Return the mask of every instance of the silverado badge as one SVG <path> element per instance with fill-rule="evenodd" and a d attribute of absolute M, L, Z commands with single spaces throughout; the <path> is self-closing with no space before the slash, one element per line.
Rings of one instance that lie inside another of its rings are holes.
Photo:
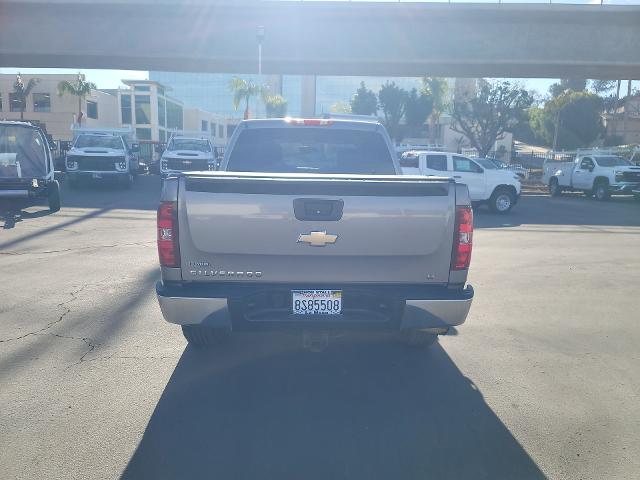
<path fill-rule="evenodd" d="M 319 247 L 323 247 L 329 244 L 334 244 L 338 237 L 337 235 L 327 234 L 326 231 L 313 231 L 308 234 L 301 234 L 298 238 L 297 243 L 306 243 L 311 246 Z"/>

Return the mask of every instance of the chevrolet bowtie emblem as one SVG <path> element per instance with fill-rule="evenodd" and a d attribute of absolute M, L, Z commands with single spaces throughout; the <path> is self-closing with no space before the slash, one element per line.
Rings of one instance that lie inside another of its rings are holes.
<path fill-rule="evenodd" d="M 334 244 L 338 237 L 337 235 L 327 234 L 326 231 L 313 231 L 308 234 L 303 234 L 299 235 L 297 242 L 300 243 L 306 243 L 312 246 L 319 247 L 323 247 L 329 244 Z"/>

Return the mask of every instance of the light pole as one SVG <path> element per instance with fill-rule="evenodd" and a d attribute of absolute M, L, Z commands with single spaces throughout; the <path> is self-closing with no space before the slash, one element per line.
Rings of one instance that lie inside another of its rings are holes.
<path fill-rule="evenodd" d="M 263 26 L 258 26 L 257 30 L 258 52 L 258 73 L 261 80 L 262 72 L 262 43 L 264 39 L 265 35 L 265 27 Z"/>

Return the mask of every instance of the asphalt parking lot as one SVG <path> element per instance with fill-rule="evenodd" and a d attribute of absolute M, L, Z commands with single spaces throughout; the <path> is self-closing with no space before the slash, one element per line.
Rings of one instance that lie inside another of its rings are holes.
<path fill-rule="evenodd" d="M 9 479 L 196 478 L 237 479 L 277 478 L 308 479 L 621 479 L 640 478 L 640 321 L 640 203 L 620 197 L 604 204 L 580 197 L 525 196 L 509 216 L 494 216 L 484 209 L 477 212 L 471 276 L 477 294 L 467 323 L 427 351 L 413 351 L 384 338 L 334 338 L 327 349 L 319 353 L 304 350 L 297 335 L 238 336 L 222 349 L 205 353 L 187 347 L 178 327 L 164 323 L 152 289 L 158 276 L 155 242 L 155 209 L 159 194 L 159 178 L 145 176 L 130 191 L 93 187 L 78 191 L 63 190 L 63 210 L 50 216 L 42 207 L 27 208 L 19 222 L 6 217 L 0 235 L 0 477 Z"/>

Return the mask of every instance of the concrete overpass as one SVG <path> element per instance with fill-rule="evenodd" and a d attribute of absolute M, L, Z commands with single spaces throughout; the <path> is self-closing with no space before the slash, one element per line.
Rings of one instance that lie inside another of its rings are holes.
<path fill-rule="evenodd" d="M 0 4 L 0 67 L 57 67 L 249 73 L 257 71 L 257 26 L 265 26 L 263 73 L 342 75 L 417 76 L 422 75 L 512 77 L 640 78 L 640 6 L 561 5 L 553 4 L 464 4 L 195 0 L 48 0 L 3 0 Z"/>

